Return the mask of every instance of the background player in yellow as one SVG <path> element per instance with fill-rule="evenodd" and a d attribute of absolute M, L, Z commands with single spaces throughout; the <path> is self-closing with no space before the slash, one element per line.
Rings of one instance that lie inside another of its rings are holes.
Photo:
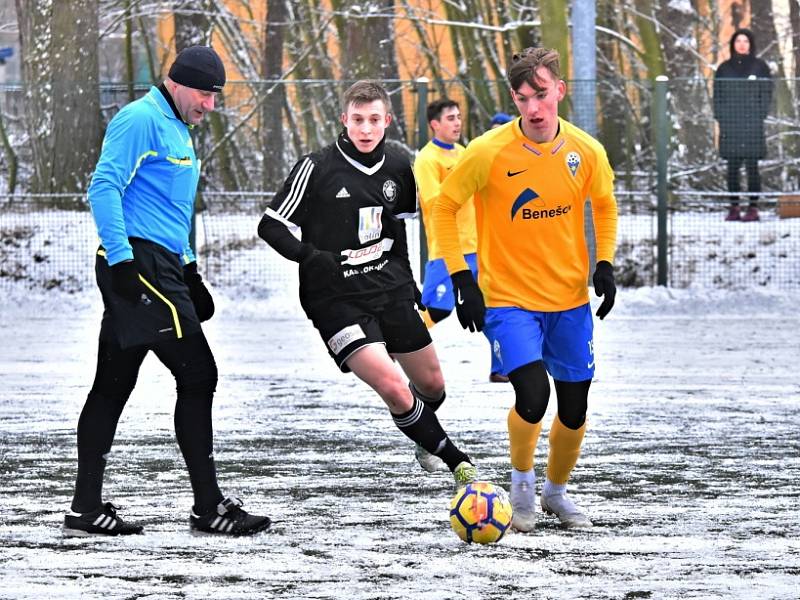
<path fill-rule="evenodd" d="M 588 295 L 589 258 L 584 232 L 584 203 L 587 196 L 591 199 L 598 258 L 593 278 L 596 295 L 605 297 L 596 314 L 602 320 L 612 308 L 616 291 L 612 266 L 616 241 L 617 212 L 613 189 L 613 174 L 602 145 L 577 127 L 558 117 L 558 102 L 564 98 L 567 86 L 560 78 L 558 52 L 549 49 L 528 48 L 513 56 L 507 74 L 513 99 L 521 117 L 472 141 L 443 184 L 432 211 L 435 234 L 459 299 L 455 309 L 464 328 L 489 331 L 515 392 L 515 403 L 508 415 L 512 470 L 513 525 L 520 531 L 530 531 L 535 526 L 535 489 L 534 454 L 550 393 L 548 374 L 553 378 L 559 408 L 550 429 L 547 474 L 541 495 L 542 510 L 556 515 L 566 527 L 591 527 L 591 521 L 566 494 L 566 484 L 577 461 L 585 431 L 588 392 L 594 372 L 593 324 Z M 479 279 L 476 283 L 460 252 L 455 214 L 475 196 L 478 239 Z"/>
<path fill-rule="evenodd" d="M 427 120 L 433 132 L 433 138 L 420 150 L 414 163 L 414 169 L 427 240 L 428 260 L 425 269 L 421 303 L 427 308 L 421 315 L 428 328 L 450 315 L 455 305 L 455 298 L 449 274 L 440 253 L 432 223 L 431 207 L 439 192 L 441 183 L 456 163 L 465 149 L 458 141 L 461 135 L 461 115 L 458 103 L 448 98 L 442 98 L 429 104 L 427 108 Z M 456 215 L 461 252 L 473 275 L 477 277 L 477 239 L 474 204 L 469 200 L 460 207 Z M 507 382 L 508 378 L 499 372 L 501 368 L 499 360 L 491 351 L 490 340 L 491 367 L 490 382 Z"/>

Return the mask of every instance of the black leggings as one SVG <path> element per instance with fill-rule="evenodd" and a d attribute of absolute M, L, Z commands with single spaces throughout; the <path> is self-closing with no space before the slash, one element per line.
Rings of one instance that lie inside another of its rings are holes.
<path fill-rule="evenodd" d="M 544 416 L 549 402 L 550 389 L 548 375 L 543 362 L 539 360 L 522 366 L 509 373 L 509 378 L 515 391 L 515 409 L 522 419 L 533 424 L 540 422 Z M 576 382 L 569 382 L 554 380 L 558 405 L 558 415 L 561 422 L 567 427 L 574 430 L 579 429 L 585 421 L 588 402 L 588 391 L 592 380 Z"/>
<path fill-rule="evenodd" d="M 748 192 L 761 192 L 761 182 L 757 158 L 736 157 L 728 159 L 727 168 L 727 184 L 729 192 L 741 192 L 739 173 L 741 166 L 744 163 L 747 176 Z M 738 205 L 739 197 L 734 195 L 730 197 L 732 205 Z M 750 205 L 755 207 L 757 200 L 757 196 L 750 197 Z"/>
<path fill-rule="evenodd" d="M 196 512 L 207 512 L 223 499 L 217 484 L 213 453 L 212 404 L 217 381 L 217 369 L 214 358 L 203 333 L 199 332 L 184 338 L 162 342 L 149 346 L 138 346 L 122 350 L 116 342 L 100 339 L 95 380 L 79 418 L 77 435 L 78 441 L 78 472 L 72 509 L 78 512 L 88 512 L 97 508 L 102 502 L 102 486 L 106 455 L 110 450 L 121 413 L 136 383 L 140 367 L 148 351 L 152 350 L 175 377 L 177 393 L 174 422 L 177 440 L 187 465 L 194 493 Z"/>

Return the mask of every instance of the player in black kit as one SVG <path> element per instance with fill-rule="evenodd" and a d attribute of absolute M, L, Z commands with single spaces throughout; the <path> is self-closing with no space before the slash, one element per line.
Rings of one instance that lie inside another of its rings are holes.
<path fill-rule="evenodd" d="M 258 233 L 277 253 L 299 264 L 301 305 L 327 345 L 328 351 L 343 372 L 351 371 L 375 390 L 386 403 L 394 421 L 403 433 L 417 444 L 416 455 L 423 469 L 434 471 L 440 459 L 448 465 L 459 487 L 476 479 L 477 473 L 468 456 L 453 445 L 434 414 L 445 398 L 443 374 L 430 336 L 415 307 L 420 297 L 411 272 L 403 219 L 417 212 L 416 185 L 409 160 L 385 145 L 385 131 L 391 121 L 389 96 L 377 82 L 358 81 L 343 96 L 343 130 L 334 143 L 299 160 L 260 221 Z M 407 386 L 393 359 L 397 361 L 410 380 Z M 298 241 L 289 228 L 300 227 L 303 237 Z"/>

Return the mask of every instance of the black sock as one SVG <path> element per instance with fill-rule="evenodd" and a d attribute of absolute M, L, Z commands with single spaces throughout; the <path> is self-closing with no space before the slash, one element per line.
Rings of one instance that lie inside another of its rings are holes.
<path fill-rule="evenodd" d="M 413 382 L 409 381 L 409 388 L 413 396 L 423 402 L 433 411 L 436 412 L 443 403 L 446 397 L 446 392 L 443 390 L 441 395 L 438 399 L 424 394 L 417 389 Z"/>
<path fill-rule="evenodd" d="M 174 419 L 177 440 L 187 466 L 194 497 L 194 511 L 199 515 L 210 512 L 222 501 L 223 496 L 218 485 L 216 470 L 213 454 L 213 437 L 211 419 L 212 398 L 210 393 L 194 395 L 183 394 L 179 390 Z"/>
<path fill-rule="evenodd" d="M 71 505 L 72 510 L 79 513 L 87 513 L 95 510 L 102 505 L 102 488 L 106 459 L 102 456 L 98 458 L 79 459 L 74 495 Z"/>
<path fill-rule="evenodd" d="M 212 417 L 213 397 L 217 382 L 217 368 L 211 352 L 203 335 L 189 336 L 178 348 L 158 346 L 155 351 L 176 377 L 177 399 L 174 416 L 176 437 L 187 466 L 194 497 L 194 512 L 200 515 L 213 511 L 223 499 L 218 483 L 213 453 L 213 434 Z"/>
<path fill-rule="evenodd" d="M 440 457 L 452 472 L 460 462 L 471 462 L 468 456 L 457 448 L 447 436 L 433 411 L 429 408 L 415 396 L 412 408 L 408 412 L 398 415 L 392 414 L 393 419 L 400 430 L 413 441 L 421 446 L 427 451 Z"/>
<path fill-rule="evenodd" d="M 127 397 L 115 399 L 99 395 L 93 391 L 89 394 L 79 419 L 77 432 L 78 452 L 78 468 L 74 494 L 71 506 L 73 511 L 81 513 L 92 512 L 101 506 L 103 481 L 107 455 L 111 447 L 119 418 Z"/>

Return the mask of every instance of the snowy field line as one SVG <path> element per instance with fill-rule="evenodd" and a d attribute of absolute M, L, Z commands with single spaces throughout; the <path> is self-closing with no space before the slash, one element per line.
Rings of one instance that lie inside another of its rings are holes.
<path fill-rule="evenodd" d="M 207 599 L 283 599 L 432 600 L 478 598 L 746 598 L 795 599 L 800 588 L 800 469 L 797 293 L 646 289 L 621 291 L 615 311 L 596 327 L 597 376 L 591 390 L 589 430 L 571 490 L 597 524 L 593 531 L 566 532 L 545 516 L 533 534 L 511 534 L 496 546 L 467 546 L 450 531 L 446 513 L 452 486 L 447 472 L 425 474 L 415 464 L 410 443 L 396 430 L 377 397 L 353 377 L 340 374 L 290 297 L 261 300 L 217 294 L 218 312 L 206 329 L 219 365 L 220 381 L 215 402 L 216 452 L 223 490 L 241 496 L 247 509 L 265 511 L 275 519 L 274 531 L 251 539 L 222 539 L 188 533 L 189 485 L 172 431 L 173 380 L 151 355 L 120 423 L 109 465 L 105 496 L 125 506 L 124 516 L 146 522 L 146 534 L 122 539 L 62 538 L 59 524 L 69 503 L 76 462 L 75 425 L 92 377 L 100 309 L 96 293 L 33 295 L 17 288 L 0 299 L 0 471 L 5 492 L 0 517 L 0 598 Z M 461 331 L 453 317 L 432 330 L 448 383 L 448 399 L 439 414 L 454 438 L 471 453 L 486 479 L 509 486 L 505 415 L 513 397 L 509 385 L 488 383 L 488 351 L 484 339 Z M 536 455 L 539 475 L 547 452 L 547 425 Z"/>

